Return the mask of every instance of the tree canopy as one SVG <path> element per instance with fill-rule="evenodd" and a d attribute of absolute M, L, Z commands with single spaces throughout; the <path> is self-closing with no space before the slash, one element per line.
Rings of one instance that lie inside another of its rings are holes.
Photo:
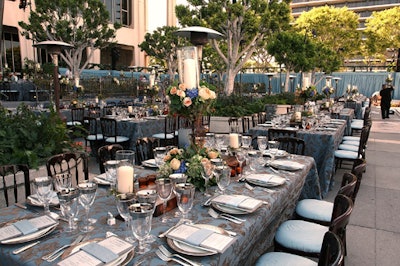
<path fill-rule="evenodd" d="M 201 26 L 213 29 L 218 31 L 225 35 L 225 38 L 221 40 L 212 40 L 212 44 L 215 50 L 226 65 L 225 93 L 229 95 L 233 92 L 234 83 L 234 79 L 236 75 L 250 58 L 257 47 L 261 45 L 270 36 L 275 32 L 288 28 L 290 19 L 290 15 L 289 0 L 280 1 L 276 0 L 267 1 L 263 0 L 248 0 L 238 1 L 216 0 L 203 1 L 201 0 L 188 0 L 188 6 L 178 5 L 176 8 L 176 12 L 179 22 L 182 26 Z"/>
<path fill-rule="evenodd" d="M 80 73 L 87 65 L 95 49 L 101 49 L 109 46 L 115 37 L 116 30 L 120 28 L 120 24 L 115 23 L 112 28 L 109 24 L 109 14 L 101 0 L 59 0 L 55 1 L 41 0 L 35 0 L 35 10 L 31 11 L 28 24 L 20 20 L 19 24 L 23 30 L 22 35 L 37 42 L 49 40 L 54 41 L 62 41 L 71 44 L 74 48 L 61 54 L 62 58 L 70 68 L 75 78 L 79 78 Z M 82 54 L 88 49 L 90 52 L 85 62 L 82 62 Z"/>

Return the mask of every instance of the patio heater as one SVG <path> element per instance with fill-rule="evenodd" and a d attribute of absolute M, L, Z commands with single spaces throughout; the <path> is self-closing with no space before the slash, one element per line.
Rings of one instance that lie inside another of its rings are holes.
<path fill-rule="evenodd" d="M 58 57 L 60 53 L 64 50 L 73 48 L 73 45 L 60 41 L 42 41 L 44 42 L 39 42 L 33 45 L 34 47 L 44 49 L 50 54 L 52 58 L 52 62 L 54 66 L 53 71 L 54 94 L 54 99 L 56 107 L 56 111 L 60 116 L 60 85 L 59 81 L 58 64 Z"/>
<path fill-rule="evenodd" d="M 339 77 L 334 77 L 332 78 L 335 82 L 335 98 L 337 98 L 338 84 L 339 80 L 341 80 L 341 78 Z"/>
<path fill-rule="evenodd" d="M 291 84 L 291 92 L 295 92 L 294 87 L 294 79 L 297 77 L 294 75 L 290 75 L 289 77 Z"/>
<path fill-rule="evenodd" d="M 274 73 L 266 73 L 266 74 L 268 78 L 268 95 L 271 95 L 272 89 L 272 83 L 271 85 L 272 77 L 276 74 Z"/>

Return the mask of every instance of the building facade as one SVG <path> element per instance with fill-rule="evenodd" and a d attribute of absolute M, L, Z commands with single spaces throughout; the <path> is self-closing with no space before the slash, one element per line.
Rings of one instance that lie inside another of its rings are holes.
<path fill-rule="evenodd" d="M 18 24 L 19 21 L 23 21 L 28 22 L 30 11 L 35 9 L 35 5 L 34 0 L 0 0 L 0 20 L 1 50 L 0 63 L 1 73 L 7 72 L 21 74 L 25 58 L 41 63 L 48 60 L 48 57 L 32 46 L 33 42 L 24 38 L 21 34 L 21 29 Z M 117 67 L 140 66 L 145 66 L 147 61 L 145 53 L 141 52 L 138 46 L 144 39 L 148 23 L 148 12 L 149 8 L 147 0 L 102 0 L 109 12 L 109 16 L 110 23 L 118 22 L 123 25 L 116 33 L 117 50 L 119 55 L 116 65 Z M 111 65 L 112 57 L 112 53 L 111 48 L 100 50 L 96 50 L 93 57 L 90 59 L 90 63 L 106 65 Z M 176 0 L 167 0 L 167 18 L 166 25 L 176 25 L 176 19 L 174 9 Z"/>

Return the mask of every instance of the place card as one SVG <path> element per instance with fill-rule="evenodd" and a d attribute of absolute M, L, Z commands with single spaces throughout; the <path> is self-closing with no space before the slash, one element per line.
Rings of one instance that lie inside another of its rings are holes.
<path fill-rule="evenodd" d="M 181 224 L 169 232 L 167 235 L 168 238 L 183 242 L 186 244 L 197 247 L 201 249 L 210 250 L 223 253 L 236 239 L 228 235 L 224 235 L 209 229 L 205 228 L 200 228 L 193 225 Z"/>
<path fill-rule="evenodd" d="M 244 210 L 250 213 L 255 211 L 256 210 L 263 204 L 262 201 L 255 199 L 254 198 L 242 195 L 220 195 L 216 197 L 210 202 L 220 204 L 225 206 L 242 210 Z"/>

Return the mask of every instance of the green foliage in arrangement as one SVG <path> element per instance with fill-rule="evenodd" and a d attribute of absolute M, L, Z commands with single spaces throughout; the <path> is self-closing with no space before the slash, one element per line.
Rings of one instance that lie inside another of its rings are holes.
<path fill-rule="evenodd" d="M 17 109 L 16 113 L 11 113 L 0 105 L 0 165 L 11 164 L 28 164 L 30 168 L 35 168 L 44 163 L 45 159 L 52 155 L 60 153 L 66 150 L 72 149 L 73 144 L 68 135 L 68 131 L 65 125 L 53 109 L 48 113 L 35 114 L 27 105 L 21 104 Z"/>

